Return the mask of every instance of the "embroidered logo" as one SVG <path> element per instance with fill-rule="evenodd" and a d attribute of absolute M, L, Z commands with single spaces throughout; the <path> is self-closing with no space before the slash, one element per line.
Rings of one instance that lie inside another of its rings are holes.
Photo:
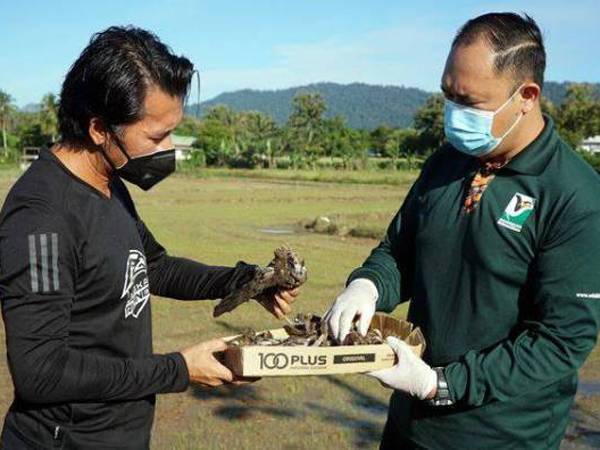
<path fill-rule="evenodd" d="M 509 202 L 503 213 L 497 222 L 500 225 L 513 231 L 520 232 L 523 226 L 523 225 L 534 209 L 536 200 L 529 196 L 520 193 L 516 193 Z"/>
<path fill-rule="evenodd" d="M 145 255 L 138 250 L 130 250 L 127 262 L 124 287 L 121 299 L 126 299 L 125 312 L 125 318 L 132 316 L 137 319 L 150 298 L 149 283 L 147 273 L 147 265 Z"/>

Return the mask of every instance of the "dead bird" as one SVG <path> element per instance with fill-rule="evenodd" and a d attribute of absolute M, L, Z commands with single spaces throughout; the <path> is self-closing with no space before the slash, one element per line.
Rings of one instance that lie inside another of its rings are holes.
<path fill-rule="evenodd" d="M 213 316 L 217 317 L 227 312 L 231 311 L 241 304 L 255 298 L 258 302 L 264 302 L 269 295 L 280 289 L 290 290 L 301 286 L 307 279 L 307 270 L 304 261 L 300 259 L 295 251 L 289 247 L 283 246 L 275 250 L 273 260 L 264 268 L 258 268 L 253 278 L 248 281 L 221 300 L 214 309 Z"/>
<path fill-rule="evenodd" d="M 291 325 L 285 325 L 284 328 L 289 337 L 282 339 L 274 338 L 269 331 L 256 333 L 250 329 L 230 342 L 230 345 L 244 346 L 245 345 L 271 345 L 294 346 L 311 346 L 318 347 L 335 346 L 340 345 L 329 333 L 327 323 L 318 316 L 311 314 L 298 314 L 293 320 Z M 367 345 L 380 344 L 384 343 L 384 338 L 381 330 L 374 328 L 370 329 L 366 336 L 362 336 L 355 327 L 348 335 L 341 345 Z"/>

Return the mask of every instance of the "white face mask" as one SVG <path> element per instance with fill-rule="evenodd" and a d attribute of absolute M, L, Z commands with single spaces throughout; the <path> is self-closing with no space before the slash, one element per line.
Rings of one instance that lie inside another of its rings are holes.
<path fill-rule="evenodd" d="M 490 153 L 499 146 L 503 139 L 510 133 L 523 117 L 522 111 L 516 120 L 502 136 L 498 137 L 494 137 L 492 133 L 493 120 L 496 114 L 506 107 L 520 90 L 523 85 L 521 85 L 510 97 L 506 102 L 494 111 L 483 110 L 465 106 L 455 103 L 447 99 L 445 100 L 444 129 L 446 137 L 452 146 L 458 150 L 471 156 L 479 157 Z"/>

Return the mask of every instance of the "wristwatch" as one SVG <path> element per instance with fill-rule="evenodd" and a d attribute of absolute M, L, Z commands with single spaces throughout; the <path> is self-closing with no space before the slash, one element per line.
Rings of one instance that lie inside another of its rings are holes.
<path fill-rule="evenodd" d="M 449 388 L 445 376 L 443 367 L 433 367 L 433 369 L 437 375 L 437 388 L 435 396 L 431 399 L 428 399 L 427 402 L 430 406 L 443 407 L 452 406 L 454 403 L 451 398 Z"/>

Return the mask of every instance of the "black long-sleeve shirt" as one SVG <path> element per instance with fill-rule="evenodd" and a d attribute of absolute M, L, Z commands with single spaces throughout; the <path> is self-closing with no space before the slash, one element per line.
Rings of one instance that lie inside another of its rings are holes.
<path fill-rule="evenodd" d="M 125 185 L 117 177 L 111 181 L 111 198 L 107 197 L 75 176 L 50 151 L 44 151 L 12 188 L 0 214 L 0 290 L 9 364 L 15 390 L 15 398 L 4 423 L 33 448 L 50 448 L 57 445 L 67 448 L 148 448 L 156 394 L 182 391 L 187 388 L 189 377 L 185 362 L 179 352 L 159 356 L 152 353 L 150 294 L 182 299 L 220 298 L 253 274 L 254 267 L 240 262 L 233 268 L 209 266 L 185 259 L 169 256 L 140 219 Z"/>

